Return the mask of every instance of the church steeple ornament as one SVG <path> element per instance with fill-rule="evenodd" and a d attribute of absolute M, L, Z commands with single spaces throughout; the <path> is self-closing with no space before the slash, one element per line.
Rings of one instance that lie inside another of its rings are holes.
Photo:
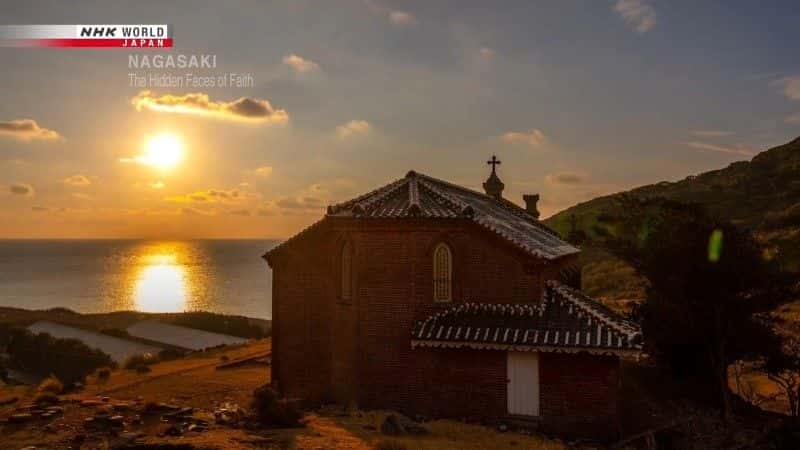
<path fill-rule="evenodd" d="M 489 195 L 498 199 L 502 198 L 502 193 L 504 188 L 504 184 L 499 178 L 496 173 L 496 166 L 502 163 L 497 158 L 494 154 L 491 160 L 487 161 L 487 164 L 492 166 L 492 171 L 488 179 L 483 184 L 484 189 L 487 195 Z"/>

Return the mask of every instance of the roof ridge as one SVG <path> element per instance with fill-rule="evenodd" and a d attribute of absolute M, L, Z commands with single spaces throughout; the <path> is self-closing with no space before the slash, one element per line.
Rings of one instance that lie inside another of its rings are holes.
<path fill-rule="evenodd" d="M 392 184 L 385 186 L 383 190 L 374 194 L 370 197 L 354 203 L 353 208 L 353 212 L 357 215 L 361 215 L 366 213 L 380 205 L 397 192 L 405 185 L 407 185 L 409 181 L 407 178 L 403 178 Z"/>
<path fill-rule="evenodd" d="M 420 180 L 421 185 L 432 193 L 458 209 L 458 214 L 467 217 L 471 217 L 474 212 L 473 208 L 469 204 L 446 193 L 438 189 L 425 180 Z"/>
<path fill-rule="evenodd" d="M 471 195 L 476 195 L 487 200 L 497 202 L 498 205 L 502 206 L 519 217 L 527 219 L 541 229 L 546 232 L 556 237 L 561 237 L 556 231 L 551 229 L 531 214 L 525 209 L 513 202 L 505 198 L 501 197 L 499 199 L 484 193 L 479 192 L 462 186 L 411 170 L 409 173 L 429 180 L 430 181 L 443 184 L 447 186 L 464 192 Z"/>
<path fill-rule="evenodd" d="M 355 204 L 364 199 L 374 195 L 378 193 L 383 190 L 388 189 L 396 184 L 400 184 L 406 181 L 406 177 L 397 179 L 387 184 L 372 190 L 366 193 L 345 201 L 335 204 L 329 205 L 327 213 L 330 214 L 334 214 L 340 210 L 347 207 Z"/>
<path fill-rule="evenodd" d="M 612 311 L 603 305 L 587 296 L 580 291 L 575 289 L 555 280 L 547 280 L 546 284 L 560 294 L 562 299 L 567 300 L 584 313 L 592 317 L 606 326 L 619 333 L 627 337 L 628 340 L 632 342 L 636 337 L 641 335 L 641 331 L 639 327 L 633 324 L 620 315 Z"/>

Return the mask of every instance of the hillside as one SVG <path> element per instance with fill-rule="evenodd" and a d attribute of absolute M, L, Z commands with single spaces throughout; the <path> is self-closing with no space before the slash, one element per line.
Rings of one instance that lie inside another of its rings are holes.
<path fill-rule="evenodd" d="M 678 182 L 662 182 L 591 200 L 577 205 L 548 218 L 545 222 L 564 236 L 568 236 L 571 230 L 582 230 L 589 238 L 581 245 L 585 249 L 583 281 L 585 291 L 606 300 L 620 301 L 641 299 L 644 295 L 645 283 L 625 264 L 592 246 L 593 229 L 599 216 L 619 214 L 619 199 L 626 195 L 643 198 L 662 197 L 683 202 L 703 204 L 714 215 L 751 230 L 766 243 L 788 270 L 800 272 L 800 136 L 790 142 L 759 153 L 750 161 L 735 162 L 722 169 L 689 176 Z"/>
<path fill-rule="evenodd" d="M 250 423 L 252 393 L 257 387 L 270 382 L 269 359 L 271 341 L 266 339 L 239 346 L 221 348 L 151 365 L 146 373 L 121 369 L 109 371 L 106 377 L 89 376 L 83 389 L 52 397 L 45 405 L 34 387 L 0 385 L 0 448 L 160 449 L 185 450 L 242 449 L 288 449 L 303 450 L 326 449 L 356 450 L 385 449 L 500 449 L 533 448 L 548 450 L 560 450 L 568 448 L 563 442 L 530 432 L 505 431 L 448 420 L 425 421 L 425 435 L 384 436 L 381 425 L 388 413 L 383 411 L 346 410 L 330 407 L 306 412 L 299 429 Z"/>

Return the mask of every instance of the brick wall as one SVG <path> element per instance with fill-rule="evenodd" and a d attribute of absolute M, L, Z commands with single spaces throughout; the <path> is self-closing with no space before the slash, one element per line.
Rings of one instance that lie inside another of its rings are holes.
<path fill-rule="evenodd" d="M 542 353 L 540 357 L 540 409 L 543 428 L 557 433 L 590 435 L 595 437 L 614 438 L 618 433 L 618 399 L 619 361 L 617 357 L 548 353 Z"/>
<path fill-rule="evenodd" d="M 325 401 L 331 397 L 330 385 L 331 369 L 330 337 L 334 299 L 332 292 L 333 280 L 329 254 L 331 245 L 327 227 L 322 227 L 311 232 L 296 242 L 276 260 L 272 262 L 274 276 L 273 281 L 273 356 L 272 379 L 284 395 L 304 399 L 313 403 Z"/>
<path fill-rule="evenodd" d="M 355 400 L 363 408 L 392 408 L 411 414 L 496 420 L 506 413 L 506 355 L 498 351 L 410 349 L 410 333 L 413 322 L 433 311 L 452 305 L 433 303 L 432 250 L 439 241 L 450 245 L 453 256 L 453 302 L 470 301 L 517 303 L 539 301 L 545 279 L 557 276 L 560 269 L 575 262 L 574 257 L 545 265 L 476 225 L 456 220 L 374 220 L 328 219 L 325 224 L 292 244 L 271 262 L 275 273 L 273 300 L 275 329 L 273 375 L 284 393 L 318 402 L 334 399 L 340 401 Z M 608 417 L 616 415 L 616 367 L 611 359 L 546 354 L 541 360 L 542 412 L 558 431 L 559 424 L 591 427 L 609 422 Z M 341 243 L 347 239 L 353 246 L 354 295 L 350 304 L 342 304 L 338 297 L 340 279 L 338 269 Z"/>

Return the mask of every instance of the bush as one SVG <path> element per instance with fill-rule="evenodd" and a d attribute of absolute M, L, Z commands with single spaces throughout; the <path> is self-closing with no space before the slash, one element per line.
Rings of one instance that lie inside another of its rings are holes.
<path fill-rule="evenodd" d="M 254 390 L 251 406 L 256 418 L 262 425 L 266 425 L 280 427 L 296 427 L 300 425 L 299 421 L 302 415 L 293 404 L 285 399 L 281 399 L 275 391 L 268 385 L 264 385 Z"/>
<path fill-rule="evenodd" d="M 394 440 L 383 439 L 376 442 L 375 447 L 376 450 L 407 450 L 407 446 L 401 442 Z"/>
<path fill-rule="evenodd" d="M 39 393 L 50 393 L 56 395 L 62 393 L 64 388 L 63 383 L 57 378 L 53 375 L 51 375 L 44 379 L 39 385 L 37 389 Z"/>
<path fill-rule="evenodd" d="M 143 354 L 136 354 L 128 356 L 123 362 L 122 367 L 127 370 L 138 370 L 138 367 L 147 365 L 155 362 L 155 358 L 149 353 Z"/>
<path fill-rule="evenodd" d="M 110 356 L 99 350 L 91 348 L 76 339 L 58 339 L 46 333 L 34 334 L 27 329 L 6 324 L 0 324 L 0 346 L 4 346 L 11 359 L 15 364 L 25 368 L 30 372 L 41 375 L 54 374 L 64 385 L 69 386 L 84 379 L 89 374 L 101 367 L 106 366 L 113 367 L 114 363 Z"/>
<path fill-rule="evenodd" d="M 98 380 L 104 380 L 104 381 L 109 379 L 111 374 L 111 369 L 107 367 L 99 368 L 96 372 L 96 376 Z"/>

